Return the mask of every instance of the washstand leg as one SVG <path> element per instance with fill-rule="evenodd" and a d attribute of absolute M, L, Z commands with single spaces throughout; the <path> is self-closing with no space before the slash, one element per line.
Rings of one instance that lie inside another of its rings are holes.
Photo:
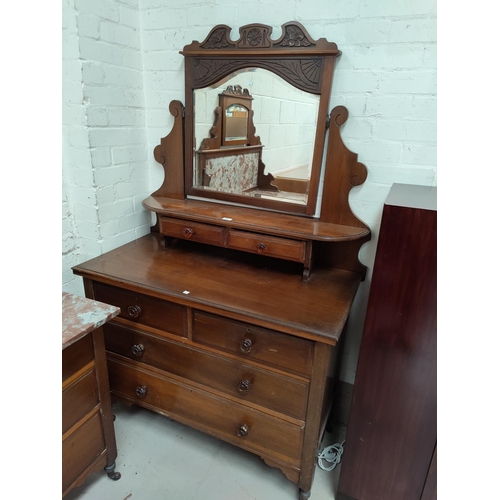
<path fill-rule="evenodd" d="M 299 489 L 299 500 L 306 500 L 310 498 L 311 494 L 311 490 L 304 492 L 303 490 Z"/>
<path fill-rule="evenodd" d="M 109 477 L 113 480 L 117 480 L 121 478 L 121 474 L 119 472 L 115 472 L 114 470 L 116 466 L 116 464 L 114 461 L 112 464 L 108 465 L 105 466 L 104 469 Z"/>

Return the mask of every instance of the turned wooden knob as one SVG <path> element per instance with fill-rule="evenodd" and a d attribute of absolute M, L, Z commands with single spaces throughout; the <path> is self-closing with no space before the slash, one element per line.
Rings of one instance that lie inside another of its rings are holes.
<path fill-rule="evenodd" d="M 192 237 L 193 233 L 193 230 L 190 228 L 183 228 L 182 231 L 183 236 L 188 239 Z"/>
<path fill-rule="evenodd" d="M 142 397 L 146 396 L 147 392 L 147 386 L 143 385 L 142 386 L 138 386 L 136 389 L 136 392 L 137 396 Z"/>
<path fill-rule="evenodd" d="M 252 348 L 252 342 L 250 339 L 246 338 L 246 339 L 240 341 L 239 346 L 239 351 L 243 353 L 247 353 L 251 352 Z"/>
<path fill-rule="evenodd" d="M 259 243 L 257 246 L 257 251 L 259 254 L 263 254 L 265 252 L 266 248 L 266 244 L 264 243 Z"/>
<path fill-rule="evenodd" d="M 136 305 L 132 305 L 134 306 L 129 306 L 127 309 L 128 315 L 132 318 L 138 318 L 141 312 L 141 310 L 140 306 Z"/>
<path fill-rule="evenodd" d="M 138 357 L 142 355 L 144 351 L 144 346 L 141 344 L 136 344 L 132 346 L 132 354 Z"/>
<path fill-rule="evenodd" d="M 243 424 L 239 426 L 237 430 L 237 436 L 240 437 L 245 437 L 248 435 L 249 429 L 249 428 L 247 424 Z"/>
<path fill-rule="evenodd" d="M 252 387 L 252 383 L 248 379 L 244 379 L 244 380 L 239 381 L 237 388 L 239 392 L 244 393 L 248 393 L 251 387 Z"/>

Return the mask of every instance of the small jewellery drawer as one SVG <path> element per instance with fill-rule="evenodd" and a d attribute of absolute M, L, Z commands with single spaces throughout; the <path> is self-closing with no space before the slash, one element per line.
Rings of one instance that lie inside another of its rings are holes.
<path fill-rule="evenodd" d="M 158 410 L 162 413 L 247 449 L 281 460 L 293 466 L 299 466 L 303 430 L 303 426 L 297 426 L 248 407 L 211 395 L 196 388 L 170 379 L 157 372 L 133 365 L 112 355 L 108 355 L 108 364 L 111 390 L 117 397 L 121 396 L 139 405 Z"/>
<path fill-rule="evenodd" d="M 230 248 L 272 257 L 304 263 L 306 245 L 304 241 L 301 241 L 289 239 L 230 229 L 228 232 L 228 239 L 227 246 Z"/>
<path fill-rule="evenodd" d="M 68 431 L 71 427 L 77 423 L 99 405 L 99 395 L 97 385 L 96 373 L 94 367 L 79 379 L 64 389 L 62 393 L 62 434 Z"/>
<path fill-rule="evenodd" d="M 161 234 L 173 237 L 187 239 L 193 241 L 215 245 L 223 246 L 225 241 L 225 228 L 217 226 L 206 224 L 165 217 L 161 217 L 160 224 Z"/>
<path fill-rule="evenodd" d="M 186 311 L 184 307 L 165 301 L 127 290 L 94 282 L 94 286 L 95 300 L 116 306 L 121 309 L 119 316 L 138 323 L 144 325 L 160 329 L 170 333 L 185 336 L 186 315 Z"/>
<path fill-rule="evenodd" d="M 297 374 L 306 375 L 310 373 L 312 357 L 313 342 L 308 340 L 254 326 L 249 324 L 194 310 L 193 333 L 193 341 L 212 346 L 240 356 L 245 359 L 250 359 Z"/>
<path fill-rule="evenodd" d="M 158 337 L 129 329 L 115 324 L 105 324 L 104 328 L 105 340 L 107 350 L 152 366 L 200 384 L 204 385 L 249 402 L 254 403 L 301 420 L 305 419 L 309 383 L 291 378 L 221 356 L 209 353 Z"/>

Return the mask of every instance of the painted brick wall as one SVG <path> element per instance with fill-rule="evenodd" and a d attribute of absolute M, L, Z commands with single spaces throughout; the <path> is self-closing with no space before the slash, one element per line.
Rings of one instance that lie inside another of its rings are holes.
<path fill-rule="evenodd" d="M 436 0 L 379 0 L 319 0 L 313 2 L 298 0 L 256 1 L 245 4 L 228 0 L 67 0 L 63 10 L 74 13 L 76 27 L 65 17 L 64 56 L 73 78 L 64 82 L 67 92 L 64 104 L 70 106 L 72 126 L 64 130 L 68 173 L 66 190 L 68 211 L 75 221 L 66 234 L 75 241 L 73 252 L 79 252 L 80 261 L 146 233 L 149 220 L 139 202 L 162 183 L 163 169 L 152 158 L 152 150 L 170 130 L 173 120 L 168 111 L 170 100 L 184 100 L 183 57 L 178 52 L 193 40 L 202 41 L 215 24 L 227 24 L 233 28 L 233 39 L 238 38 L 238 27 L 256 22 L 272 25 L 275 39 L 281 34 L 281 25 L 290 20 L 302 22 L 313 38 L 324 37 L 338 44 L 343 54 L 337 62 L 329 108 L 341 103 L 349 109 L 349 118 L 342 131 L 345 143 L 368 168 L 368 178 L 364 185 L 352 190 L 350 200 L 353 211 L 371 227 L 374 238 L 361 249 L 360 258 L 370 269 L 367 280 L 362 285 L 353 309 L 341 376 L 344 381 L 353 383 L 383 204 L 393 182 L 436 186 Z M 78 84 L 78 64 L 81 68 L 80 88 Z"/>
<path fill-rule="evenodd" d="M 63 204 L 63 289 L 83 295 L 81 279 L 72 275 L 70 266 L 110 250 L 147 233 L 151 222 L 151 215 L 143 209 L 141 202 L 149 193 L 149 167 L 147 159 L 145 116 L 139 10 L 137 0 L 65 0 L 63 7 L 63 190 L 65 196 Z"/>

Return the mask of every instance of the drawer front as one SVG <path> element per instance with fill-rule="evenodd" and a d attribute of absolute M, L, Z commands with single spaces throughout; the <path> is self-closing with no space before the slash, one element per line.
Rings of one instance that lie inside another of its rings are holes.
<path fill-rule="evenodd" d="M 186 336 L 186 310 L 182 306 L 127 290 L 94 282 L 94 287 L 95 299 L 99 301 L 120 307 L 121 311 L 119 316 L 138 323 L 144 325 L 160 329 L 172 334 Z"/>
<path fill-rule="evenodd" d="M 214 245 L 223 246 L 225 238 L 225 228 L 208 224 L 204 224 L 165 217 L 161 217 L 160 228 L 162 234 L 173 237 L 191 240 L 197 242 L 210 244 Z"/>
<path fill-rule="evenodd" d="M 220 356 L 207 353 L 154 336 L 116 325 L 108 324 L 103 326 L 107 350 L 147 364 L 242 399 L 274 410 L 304 421 L 308 392 L 308 384 Z"/>
<path fill-rule="evenodd" d="M 158 410 L 204 431 L 257 453 L 275 457 L 293 466 L 299 466 L 303 428 L 243 406 L 208 394 L 193 387 L 176 382 L 145 369 L 130 365 L 111 356 L 108 361 L 111 389 L 118 396 L 123 396 L 137 404 Z"/>
<path fill-rule="evenodd" d="M 76 424 L 99 404 L 99 396 L 96 375 L 94 368 L 86 373 L 78 380 L 65 389 L 62 394 L 62 433 L 67 432 L 72 426 Z"/>
<path fill-rule="evenodd" d="M 283 259 L 300 262 L 304 262 L 305 258 L 305 242 L 283 238 L 275 237 L 253 233 L 235 230 L 228 230 L 228 241 L 227 246 L 230 248 Z"/>
<path fill-rule="evenodd" d="M 62 444 L 62 488 L 63 492 L 82 474 L 105 449 L 102 426 L 99 411 L 94 416 L 75 432 L 70 435 Z"/>
<path fill-rule="evenodd" d="M 62 382 L 66 381 L 71 376 L 77 372 L 94 359 L 94 355 L 92 339 L 92 335 L 90 333 L 62 351 Z"/>
<path fill-rule="evenodd" d="M 215 347 L 240 356 L 242 359 L 252 359 L 274 367 L 280 368 L 296 374 L 308 375 L 310 371 L 313 348 L 313 342 L 241 322 L 206 313 L 195 311 L 193 325 L 193 341 Z"/>

